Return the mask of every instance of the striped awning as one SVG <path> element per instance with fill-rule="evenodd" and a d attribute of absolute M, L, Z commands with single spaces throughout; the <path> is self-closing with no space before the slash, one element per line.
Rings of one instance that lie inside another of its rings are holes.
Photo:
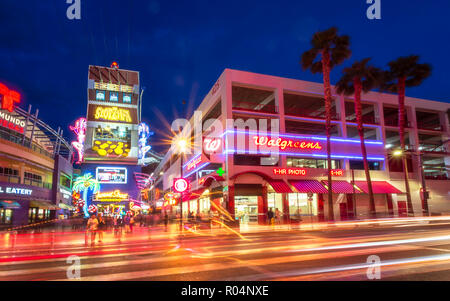
<path fill-rule="evenodd" d="M 183 196 L 183 202 L 188 201 L 194 200 L 199 198 L 206 189 L 207 188 L 203 188 L 196 190 L 189 193 Z"/>
<path fill-rule="evenodd" d="M 288 184 L 283 180 L 269 180 L 268 182 L 277 193 L 292 193 L 292 191 Z"/>
<path fill-rule="evenodd" d="M 37 207 L 42 209 L 55 210 L 59 209 L 60 208 L 51 203 L 43 201 L 39 201 L 33 200 L 29 202 L 31 203 L 30 204 L 29 207 Z"/>
<path fill-rule="evenodd" d="M 335 180 L 337 181 L 332 181 L 332 189 L 333 193 L 342 194 L 347 194 L 360 193 L 362 192 L 358 189 L 353 187 L 352 184 L 346 181 L 340 180 Z M 324 180 L 325 181 L 322 181 L 325 186 L 328 187 L 328 181 Z"/>
<path fill-rule="evenodd" d="M 328 191 L 319 181 L 315 180 L 290 180 L 289 183 L 294 186 L 296 190 L 300 193 L 306 193 L 310 192 L 315 193 L 328 193 Z"/>
<path fill-rule="evenodd" d="M 372 181 L 372 189 L 374 194 L 389 194 L 393 193 L 398 194 L 404 193 L 389 183 L 385 181 Z M 355 185 L 359 188 L 365 193 L 369 193 L 368 190 L 368 185 L 366 181 L 355 181 Z"/>

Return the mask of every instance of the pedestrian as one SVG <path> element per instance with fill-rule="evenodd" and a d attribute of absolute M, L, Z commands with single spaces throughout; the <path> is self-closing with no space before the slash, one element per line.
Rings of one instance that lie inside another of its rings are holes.
<path fill-rule="evenodd" d="M 130 233 L 134 232 L 133 231 L 133 226 L 135 222 L 135 220 L 132 214 L 130 217 Z"/>
<path fill-rule="evenodd" d="M 106 223 L 101 214 L 100 214 L 98 218 L 98 234 L 99 234 L 98 238 L 98 242 L 101 243 L 103 239 L 103 231 L 105 231 L 106 227 Z"/>
<path fill-rule="evenodd" d="M 119 240 L 122 235 L 123 221 L 123 220 L 121 216 L 122 215 L 116 215 L 114 218 L 113 222 L 114 226 L 114 233 L 115 237 L 119 237 Z"/>
<path fill-rule="evenodd" d="M 272 208 L 269 208 L 269 210 L 267 214 L 268 222 L 269 225 L 273 224 L 274 212 L 273 213 Z"/>
<path fill-rule="evenodd" d="M 166 233 L 168 229 L 168 219 L 169 219 L 168 215 L 166 211 L 164 211 L 164 221 L 165 229 Z"/>
<path fill-rule="evenodd" d="M 277 207 L 275 210 L 275 224 L 279 225 L 280 223 L 281 225 L 281 213 L 279 209 Z"/>
<path fill-rule="evenodd" d="M 124 219 L 123 222 L 125 226 L 125 233 L 129 233 L 130 231 L 130 216 L 127 214 Z"/>
<path fill-rule="evenodd" d="M 96 233 L 98 229 L 98 221 L 94 213 L 93 215 L 91 215 L 87 223 L 87 230 L 91 237 L 91 245 L 95 245 L 95 239 Z"/>

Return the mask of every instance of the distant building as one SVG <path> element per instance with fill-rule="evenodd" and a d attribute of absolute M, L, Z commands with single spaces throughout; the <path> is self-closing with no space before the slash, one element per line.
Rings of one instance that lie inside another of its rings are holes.
<path fill-rule="evenodd" d="M 59 127 L 56 131 L 39 118 L 38 111 L 31 112 L 31 104 L 27 111 L 17 106 L 20 102 L 20 95 L 16 95 L 18 101 L 11 106 L 7 106 L 8 101 L 5 86 L 0 83 L 0 99 L 2 106 L 0 114 L 0 229 L 7 229 L 24 225 L 39 223 L 71 215 L 72 203 L 72 176 L 73 170 L 71 160 L 73 150 L 71 146 L 63 137 L 63 130 Z"/>

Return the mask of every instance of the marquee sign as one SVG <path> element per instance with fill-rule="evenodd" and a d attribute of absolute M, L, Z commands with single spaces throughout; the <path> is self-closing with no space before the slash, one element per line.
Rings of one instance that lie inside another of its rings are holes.
<path fill-rule="evenodd" d="M 20 94 L 16 91 L 11 90 L 5 85 L 0 83 L 0 95 L 2 95 L 1 99 L 2 105 L 1 103 L 1 108 L 10 112 L 13 112 L 15 103 L 20 103 L 21 98 Z"/>
<path fill-rule="evenodd" d="M 284 150 L 287 148 L 302 149 L 322 150 L 322 146 L 319 142 L 315 142 L 300 140 L 296 140 L 281 138 L 273 139 L 275 138 L 269 138 L 265 136 L 253 136 L 253 140 L 254 144 L 258 146 L 279 147 L 279 149 Z"/>
<path fill-rule="evenodd" d="M 17 195 L 31 195 L 33 191 L 32 189 L 28 189 L 16 187 L 4 187 L 0 186 L 0 193 L 12 194 Z"/>
<path fill-rule="evenodd" d="M 102 184 L 126 184 L 127 182 L 127 168 L 125 167 L 97 167 L 96 170 L 96 177 L 97 181 Z"/>
<path fill-rule="evenodd" d="M 97 193 L 96 196 L 96 200 L 105 201 L 120 201 L 124 199 L 128 199 L 128 195 L 127 193 L 123 193 L 119 190 L 115 190 L 111 192 Z"/>
<path fill-rule="evenodd" d="M 118 121 L 130 123 L 132 122 L 132 119 L 130 115 L 130 111 L 127 109 L 120 108 L 116 107 L 104 107 L 98 106 L 95 111 L 94 119 L 99 119 L 111 121 Z"/>

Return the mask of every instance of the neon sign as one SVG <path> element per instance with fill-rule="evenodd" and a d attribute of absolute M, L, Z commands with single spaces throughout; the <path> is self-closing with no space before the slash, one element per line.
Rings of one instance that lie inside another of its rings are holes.
<path fill-rule="evenodd" d="M 189 184 L 187 180 L 183 178 L 176 178 L 178 179 L 174 179 L 173 186 L 174 191 L 180 193 L 182 193 L 188 190 L 189 186 Z"/>
<path fill-rule="evenodd" d="M 297 141 L 289 139 L 280 138 L 276 139 L 269 139 L 268 137 L 264 136 L 253 136 L 253 138 L 255 145 L 260 146 L 279 147 L 281 150 L 285 150 L 286 148 L 309 149 L 320 150 L 322 149 L 322 145 L 318 142 Z"/>
<path fill-rule="evenodd" d="M 81 164 L 83 160 L 84 156 L 84 145 L 86 134 L 86 128 L 87 122 L 86 118 L 80 118 L 75 122 L 75 126 L 69 126 L 70 130 L 72 130 L 77 136 L 77 141 L 74 141 L 71 143 L 73 147 L 77 150 L 78 156 L 78 160 L 75 164 Z"/>
<path fill-rule="evenodd" d="M 100 83 L 96 82 L 94 86 L 96 90 L 97 89 L 104 90 L 121 92 L 125 92 L 129 93 L 133 92 L 133 86 L 125 85 L 120 85 L 108 83 Z"/>
<path fill-rule="evenodd" d="M 128 198 L 128 194 L 126 193 L 121 193 L 121 191 L 119 190 L 115 190 L 111 192 L 99 193 L 97 193 L 96 196 L 97 199 L 112 198 L 122 199 L 126 199 Z"/>
<path fill-rule="evenodd" d="M 25 121 L 21 120 L 18 118 L 14 117 L 8 113 L 6 112 L 0 112 L 0 124 L 4 127 L 9 128 L 16 131 L 20 133 L 24 133 L 24 128 L 26 124 Z"/>
<path fill-rule="evenodd" d="M 6 86 L 5 85 L 0 83 L 0 94 L 3 95 L 1 108 L 4 109 L 8 110 L 9 112 L 13 112 L 15 103 L 20 103 L 21 98 L 20 94 L 16 91 L 11 90 Z"/>
<path fill-rule="evenodd" d="M 330 172 L 332 176 L 343 176 L 344 174 L 344 170 L 340 169 L 333 169 L 335 170 L 331 170 L 331 172 Z"/>
<path fill-rule="evenodd" d="M 301 176 L 305 176 L 307 172 L 306 169 L 300 168 L 275 168 L 274 167 L 273 172 L 275 175 L 290 175 Z"/>
<path fill-rule="evenodd" d="M 203 147 L 205 152 L 209 154 L 218 152 L 221 146 L 222 139 L 220 138 L 213 138 L 205 137 L 203 143 Z"/>
<path fill-rule="evenodd" d="M 97 167 L 96 170 L 96 178 L 99 183 L 106 184 L 126 184 L 127 182 L 127 168 L 125 167 Z"/>
<path fill-rule="evenodd" d="M 104 107 L 98 106 L 96 109 L 94 117 L 96 119 L 101 119 L 111 121 L 116 121 L 127 122 L 131 123 L 132 121 L 129 110 L 116 107 Z"/>
<path fill-rule="evenodd" d="M 197 166 L 202 160 L 201 156 L 197 156 L 199 157 L 195 158 L 192 160 L 187 164 L 187 169 L 186 167 L 187 171 L 193 170 L 192 169 L 197 167 Z"/>
<path fill-rule="evenodd" d="M 149 127 L 146 123 L 143 122 L 139 124 L 138 128 L 138 132 L 139 138 L 138 143 L 139 149 L 138 158 L 141 159 L 145 158 L 146 153 L 151 150 L 151 145 L 147 145 L 148 140 L 151 135 L 153 135 L 153 132 L 150 132 Z"/>

